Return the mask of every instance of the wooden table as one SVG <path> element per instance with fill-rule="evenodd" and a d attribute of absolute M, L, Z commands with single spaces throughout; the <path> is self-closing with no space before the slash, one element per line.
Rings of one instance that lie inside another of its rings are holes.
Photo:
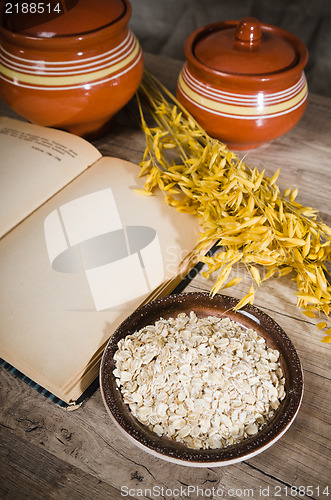
<path fill-rule="evenodd" d="M 192 468 L 171 464 L 147 454 L 131 444 L 114 426 L 104 408 L 99 389 L 77 410 L 70 412 L 54 404 L 5 370 L 1 368 L 1 442 L 0 497 L 7 499 L 80 499 L 161 498 L 165 499 L 226 498 L 328 498 L 326 486 L 331 497 L 330 440 L 330 360 L 331 346 L 320 342 L 321 336 L 314 327 L 314 321 L 302 315 L 295 306 L 295 287 L 288 276 L 274 281 L 266 282 L 257 295 L 255 304 L 272 317 L 288 334 L 295 346 L 302 361 L 305 379 L 305 390 L 302 406 L 294 423 L 285 435 L 267 451 L 243 463 L 219 468 Z M 319 209 L 322 217 L 327 224 L 331 225 L 331 99 L 310 95 L 307 111 L 298 125 L 285 136 L 247 154 L 245 161 L 251 167 L 265 168 L 270 175 L 280 166 L 279 184 L 283 187 L 299 187 L 298 201 Z M 144 137 L 138 126 L 124 109 L 110 133 L 94 143 L 102 153 L 139 163 L 144 149 Z M 146 55 L 146 66 L 173 91 L 181 63 L 156 56 Z M 214 278 L 205 280 L 200 273 L 184 291 L 210 290 Z M 235 287 L 228 290 L 228 294 L 240 298 L 248 288 L 245 280 Z M 2 104 L 1 114 L 16 116 Z"/>

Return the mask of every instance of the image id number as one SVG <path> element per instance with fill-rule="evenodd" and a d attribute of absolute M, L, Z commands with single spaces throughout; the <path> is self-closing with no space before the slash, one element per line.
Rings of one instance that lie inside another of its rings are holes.
<path fill-rule="evenodd" d="M 290 487 L 286 486 L 275 486 L 274 491 L 274 496 L 279 498 L 290 497 L 296 497 L 298 498 L 306 496 L 313 496 L 314 494 L 321 495 L 328 497 L 330 495 L 328 486 L 324 487 L 316 486 L 297 486 L 299 487 L 293 486 Z"/>
<path fill-rule="evenodd" d="M 60 1 L 54 5 L 50 3 L 40 2 L 22 2 L 24 3 L 18 2 L 5 2 L 5 14 L 32 14 L 55 13 L 62 14 L 61 7 Z"/>

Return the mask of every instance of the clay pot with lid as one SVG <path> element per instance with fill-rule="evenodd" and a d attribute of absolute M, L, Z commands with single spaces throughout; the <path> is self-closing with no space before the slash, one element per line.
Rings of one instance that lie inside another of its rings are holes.
<path fill-rule="evenodd" d="M 0 95 L 13 110 L 26 119 L 36 124 L 63 129 L 81 136 L 92 137 L 100 135 L 107 127 L 111 118 L 132 98 L 140 83 L 143 71 L 143 61 L 142 52 L 137 40 L 127 24 L 131 15 L 131 7 L 128 0 L 68 0 L 60 2 L 48 2 L 47 5 L 66 6 L 66 11 L 55 11 L 22 15 L 6 14 L 3 4 L 0 21 L 0 78 L 1 82 Z"/>
<path fill-rule="evenodd" d="M 177 87 L 177 96 L 179 100 L 209 134 L 219 139 L 233 149 L 251 149 L 282 135 L 289 131 L 301 119 L 306 107 L 308 92 L 304 69 L 308 59 L 308 52 L 304 44 L 294 35 L 278 27 L 261 23 L 255 18 L 249 17 L 239 21 L 230 21 L 211 24 L 195 31 L 187 39 L 184 46 L 186 58 L 186 62 L 179 76 Z"/>

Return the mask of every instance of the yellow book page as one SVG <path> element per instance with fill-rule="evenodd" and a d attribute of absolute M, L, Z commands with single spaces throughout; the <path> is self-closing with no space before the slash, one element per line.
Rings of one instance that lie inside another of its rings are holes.
<path fill-rule="evenodd" d="M 69 391 L 66 400 L 70 400 L 70 388 L 78 375 L 83 377 L 95 355 L 123 320 L 133 312 L 156 289 L 178 274 L 178 270 L 195 247 L 200 229 L 198 222 L 193 216 L 179 213 L 173 208 L 166 205 L 161 194 L 147 198 L 133 190 L 143 188 L 144 179 L 138 179 L 139 167 L 131 163 L 113 158 L 102 158 L 8 234 L 0 241 L 0 271 L 2 282 L 0 293 L 0 356 L 38 383 L 60 397 Z"/>
<path fill-rule="evenodd" d="M 10 230 L 88 167 L 101 157 L 100 152 L 93 146 L 82 138 L 62 131 L 30 124 L 25 122 L 0 116 L 0 238 Z"/>

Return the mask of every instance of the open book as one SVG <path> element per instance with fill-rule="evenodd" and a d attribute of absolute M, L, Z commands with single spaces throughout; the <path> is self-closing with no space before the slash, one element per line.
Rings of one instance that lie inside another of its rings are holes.
<path fill-rule="evenodd" d="M 122 321 L 143 303 L 170 293 L 196 262 L 196 245 L 199 232 L 198 222 L 193 216 L 178 213 L 164 202 L 162 195 L 143 196 L 135 191 L 143 188 L 144 180 L 139 178 L 139 166 L 122 160 L 104 157 L 88 142 L 71 134 L 6 118 L 0 118 L 0 237 L 1 298 L 0 303 L 0 357 L 22 372 L 34 381 L 67 403 L 75 402 L 96 378 L 102 353 L 109 338 Z"/>

